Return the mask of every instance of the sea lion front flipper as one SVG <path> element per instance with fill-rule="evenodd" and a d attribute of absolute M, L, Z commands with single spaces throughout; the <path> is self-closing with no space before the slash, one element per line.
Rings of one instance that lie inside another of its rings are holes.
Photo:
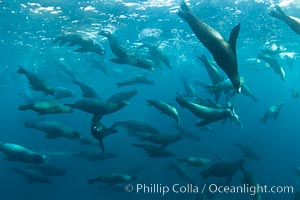
<path fill-rule="evenodd" d="M 240 23 L 236 25 L 232 30 L 230 34 L 230 36 L 229 43 L 231 48 L 236 55 L 236 44 L 240 29 L 240 25 L 241 27 Z"/>
<path fill-rule="evenodd" d="M 87 52 L 87 50 L 86 49 L 82 47 L 83 48 L 79 48 L 73 51 L 75 52 L 79 52 L 79 53 L 83 52 Z"/>
<path fill-rule="evenodd" d="M 187 17 L 187 13 L 190 13 L 190 9 L 189 8 L 184 1 L 181 3 L 180 10 L 179 9 L 177 13 L 179 16 L 180 17 L 185 20 L 187 20 L 188 16 Z"/>
<path fill-rule="evenodd" d="M 103 140 L 99 140 L 100 145 L 102 152 L 105 152 Z"/>
<path fill-rule="evenodd" d="M 118 58 L 114 58 L 109 60 L 117 64 L 127 64 L 125 61 L 125 60 Z"/>
<path fill-rule="evenodd" d="M 205 126 L 213 122 L 213 120 L 212 120 L 205 119 L 195 124 L 195 126 Z"/>
<path fill-rule="evenodd" d="M 46 136 L 47 139 L 57 139 L 58 137 L 58 136 L 54 134 L 48 133 Z"/>

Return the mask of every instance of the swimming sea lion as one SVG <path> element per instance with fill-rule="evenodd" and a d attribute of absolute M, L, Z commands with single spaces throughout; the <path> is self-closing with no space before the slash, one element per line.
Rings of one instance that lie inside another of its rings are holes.
<path fill-rule="evenodd" d="M 123 81 L 124 82 L 119 82 L 117 83 L 117 87 L 130 86 L 130 85 L 141 84 L 148 85 L 152 85 L 156 84 L 152 80 L 148 79 L 148 77 L 142 74 L 136 74 L 134 75 L 127 80 Z"/>
<path fill-rule="evenodd" d="M 106 137 L 113 134 L 117 133 L 117 130 L 115 125 L 113 125 L 110 127 L 109 128 L 105 126 L 100 122 L 96 121 L 97 122 L 92 121 L 91 128 L 91 133 L 94 138 L 98 140 L 102 151 L 103 153 L 105 150 L 103 140 Z"/>
<path fill-rule="evenodd" d="M 20 105 L 18 109 L 19 110 L 32 110 L 38 112 L 39 115 L 52 114 L 68 113 L 72 113 L 73 112 L 71 107 L 61 104 L 53 103 L 55 102 L 42 101 L 38 101 L 31 104 Z"/>
<path fill-rule="evenodd" d="M 32 87 L 29 87 L 33 90 L 45 92 L 43 93 L 51 95 L 55 96 L 55 89 L 51 86 L 50 86 L 48 82 L 47 82 L 41 78 L 36 74 L 30 71 L 25 69 L 21 66 L 19 64 L 18 68 L 19 67 L 16 72 L 20 74 L 24 74 L 27 78 Z"/>
<path fill-rule="evenodd" d="M 104 55 L 105 53 L 105 51 L 102 45 L 101 44 L 96 42 L 92 39 L 81 35 L 72 34 L 68 34 L 63 36 L 55 38 L 55 39 L 53 42 L 53 44 L 59 43 L 60 45 L 61 46 L 67 43 L 69 43 L 68 46 L 80 46 L 80 48 L 73 51 L 76 52 L 91 52 L 95 53 L 99 55 Z"/>
<path fill-rule="evenodd" d="M 180 125 L 180 118 L 177 109 L 169 103 L 163 101 L 147 100 L 148 105 L 154 107 L 160 111 L 161 111 L 161 113 L 169 116 L 175 119 L 178 125 Z"/>
<path fill-rule="evenodd" d="M 143 149 L 149 157 L 154 158 L 158 158 L 171 157 L 175 154 L 165 148 L 161 148 L 161 146 L 152 144 L 144 143 L 136 143 L 132 146 Z"/>
<path fill-rule="evenodd" d="M 46 157 L 45 155 L 35 152 L 24 147 L 20 145 L 11 143 L 0 143 L 0 151 L 4 153 L 7 157 L 6 156 L 6 160 L 11 161 L 18 161 L 28 163 L 36 164 L 40 164 L 45 163 L 47 158 Z"/>
<path fill-rule="evenodd" d="M 88 180 L 88 185 L 95 184 L 96 182 L 100 182 L 107 183 L 109 185 L 115 185 L 121 183 L 130 181 L 136 179 L 136 176 L 128 174 L 122 173 L 113 173 L 111 174 L 107 174 L 101 175 L 95 178 L 91 179 Z"/>
<path fill-rule="evenodd" d="M 193 15 L 187 5 L 186 5 L 184 1 L 181 5 L 181 9 L 178 11 L 178 15 L 188 23 L 190 27 L 203 45 L 210 51 L 219 67 L 225 72 L 231 81 L 234 87 L 239 94 L 241 91 L 241 86 L 242 82 L 238 71 L 238 67 L 236 49 L 236 43 L 240 29 L 240 24 L 236 25 L 231 31 L 230 38 L 228 42 L 222 37 L 220 33 Z"/>
<path fill-rule="evenodd" d="M 201 172 L 201 175 L 203 179 L 206 179 L 210 177 L 210 176 L 219 177 L 226 177 L 227 179 L 226 184 L 230 184 L 232 178 L 237 171 L 242 168 L 245 162 L 243 159 L 241 159 L 239 160 L 234 162 L 228 163 L 223 162 L 214 164 L 208 168 L 208 169 Z"/>
<path fill-rule="evenodd" d="M 65 125 L 60 123 L 49 121 L 45 121 L 43 122 L 31 123 L 29 122 L 25 123 L 25 127 L 28 128 L 33 128 L 41 131 L 45 133 L 46 133 L 46 137 L 49 139 L 56 139 L 61 137 L 65 138 L 74 139 L 79 139 L 83 136 L 80 133 Z"/>
<path fill-rule="evenodd" d="M 89 113 L 96 115 L 107 115 L 115 112 L 123 108 L 128 105 L 129 105 L 129 103 L 125 101 L 119 102 L 121 103 L 116 104 L 98 99 L 94 98 L 83 98 L 72 104 L 64 104 L 72 108 L 75 108 L 83 111 Z"/>
<path fill-rule="evenodd" d="M 271 119 L 276 120 L 278 117 L 282 107 L 284 105 L 283 102 L 280 102 L 279 104 L 271 106 L 264 115 L 262 119 L 260 119 L 260 123 L 261 122 L 264 124 L 269 120 Z"/>
<path fill-rule="evenodd" d="M 125 45 L 121 44 L 116 37 L 112 35 L 109 31 L 103 30 L 99 32 L 99 36 L 100 35 L 107 38 L 109 42 L 110 47 L 113 53 L 117 58 L 109 59 L 113 62 L 119 64 L 126 64 L 145 69 L 152 71 L 154 70 L 155 63 L 151 60 L 136 54 L 125 47 Z"/>
<path fill-rule="evenodd" d="M 209 107 L 191 102 L 192 101 L 188 101 L 178 94 L 178 95 L 175 99 L 177 103 L 191 111 L 194 115 L 198 117 L 203 119 L 203 120 L 197 123 L 196 126 L 204 126 L 217 121 L 227 119 L 228 117 L 233 118 L 238 118 L 233 109 L 233 107 L 229 108 L 219 108 Z"/>
<path fill-rule="evenodd" d="M 275 73 L 279 75 L 284 82 L 286 78 L 286 74 L 283 68 L 283 67 L 280 66 L 278 62 L 273 56 L 267 55 L 258 54 L 258 59 L 262 59 L 263 60 L 267 63 L 268 63 L 271 68 L 275 71 Z"/>

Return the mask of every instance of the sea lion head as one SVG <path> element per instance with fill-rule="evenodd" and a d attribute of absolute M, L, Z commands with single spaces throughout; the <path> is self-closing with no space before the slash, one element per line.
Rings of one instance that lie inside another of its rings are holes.
<path fill-rule="evenodd" d="M 244 80 L 238 76 L 237 77 L 232 80 L 231 80 L 234 87 L 237 91 L 237 93 L 241 93 L 242 87 L 243 82 L 244 84 Z"/>

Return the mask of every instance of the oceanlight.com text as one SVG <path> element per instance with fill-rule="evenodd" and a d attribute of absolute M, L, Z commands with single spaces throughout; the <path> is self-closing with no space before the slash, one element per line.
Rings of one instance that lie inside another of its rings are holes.
<path fill-rule="evenodd" d="M 176 184 L 171 185 L 157 184 L 137 184 L 133 185 L 129 184 L 124 187 L 126 192 L 134 192 L 138 194 L 156 194 L 165 195 L 171 193 L 179 193 L 184 194 L 182 193 L 193 194 L 213 193 L 226 194 L 248 194 L 252 196 L 258 194 L 290 194 L 294 193 L 294 186 L 277 186 L 259 185 L 261 184 L 253 185 L 245 184 L 237 186 L 230 186 L 214 184 L 195 185 L 193 184 Z"/>

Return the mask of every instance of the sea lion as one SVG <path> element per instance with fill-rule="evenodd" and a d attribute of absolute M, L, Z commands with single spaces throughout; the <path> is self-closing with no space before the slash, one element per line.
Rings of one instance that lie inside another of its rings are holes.
<path fill-rule="evenodd" d="M 26 128 L 33 128 L 41 131 L 45 133 L 46 133 L 46 137 L 49 139 L 65 138 L 74 139 L 79 139 L 83 136 L 80 133 L 65 125 L 60 123 L 49 121 L 43 121 L 45 122 L 40 122 L 34 123 L 26 122 L 25 125 Z"/>
<path fill-rule="evenodd" d="M 161 148 L 161 146 L 152 144 L 140 143 L 136 143 L 132 146 L 143 149 L 149 157 L 154 158 L 158 158 L 171 157 L 175 154 L 165 148 Z"/>
<path fill-rule="evenodd" d="M 177 103 L 183 107 L 187 108 L 189 110 L 196 116 L 203 119 L 203 120 L 199 122 L 194 126 L 204 126 L 217 121 L 227 119 L 228 117 L 233 118 L 237 118 L 238 120 L 238 117 L 234 111 L 233 107 L 229 108 L 219 108 L 209 107 L 194 103 L 190 101 L 188 101 L 178 94 L 178 95 L 175 99 Z"/>
<path fill-rule="evenodd" d="M 107 152 L 93 151 L 84 151 L 77 153 L 73 154 L 73 157 L 78 157 L 83 158 L 89 161 L 90 162 L 95 162 L 115 158 L 119 157 L 116 154 Z"/>
<path fill-rule="evenodd" d="M 243 157 L 247 159 L 253 160 L 258 162 L 262 160 L 261 159 L 260 156 L 259 156 L 247 147 L 241 144 L 235 143 L 234 144 L 235 146 L 242 150 L 243 154 Z"/>
<path fill-rule="evenodd" d="M 28 183 L 39 183 L 48 184 L 52 184 L 52 181 L 48 178 L 50 177 L 44 176 L 39 172 L 35 170 L 31 169 L 14 169 L 13 172 L 17 173 L 23 176 Z"/>
<path fill-rule="evenodd" d="M 128 101 L 133 97 L 138 94 L 138 91 L 136 90 L 129 90 L 131 91 L 124 92 L 120 92 L 116 93 L 109 97 L 106 101 L 109 102 L 117 104 L 123 101 Z"/>
<path fill-rule="evenodd" d="M 47 158 L 45 155 L 35 152 L 24 147 L 20 145 L 11 143 L 0 143 L 0 151 L 4 153 L 7 157 L 6 156 L 6 160 L 11 161 L 18 161 L 28 163 L 37 164 L 41 164 L 46 162 Z"/>
<path fill-rule="evenodd" d="M 180 125 L 180 118 L 177 109 L 169 103 L 163 101 L 147 100 L 148 105 L 154 107 L 160 111 L 161 111 L 161 113 L 169 116 L 175 119 L 178 125 Z"/>
<path fill-rule="evenodd" d="M 103 153 L 105 150 L 103 140 L 106 137 L 113 134 L 117 133 L 117 130 L 115 125 L 113 125 L 110 127 L 109 128 L 105 126 L 100 122 L 96 121 L 92 121 L 91 126 L 91 133 L 94 138 L 98 140 L 102 151 Z"/>
<path fill-rule="evenodd" d="M 183 86 L 185 90 L 185 94 L 183 94 L 183 96 L 192 98 L 196 98 L 197 96 L 195 88 L 192 86 L 186 78 L 182 77 Z"/>
<path fill-rule="evenodd" d="M 75 52 L 91 52 L 95 53 L 99 55 L 104 55 L 105 53 L 104 47 L 99 43 L 95 42 L 93 39 L 80 35 L 72 34 L 69 34 L 55 38 L 55 41 L 54 39 L 53 44 L 59 43 L 60 46 L 65 45 L 63 44 L 69 43 L 68 46 L 79 46 L 81 47 L 77 49 L 73 51 Z"/>
<path fill-rule="evenodd" d="M 154 85 L 154 81 L 151 80 L 147 78 L 148 77 L 142 74 L 136 74 L 134 75 L 127 80 L 123 81 L 124 82 L 119 82 L 117 83 L 117 87 L 129 86 L 137 84 L 152 85 Z"/>
<path fill-rule="evenodd" d="M 198 167 L 206 165 L 211 163 L 211 160 L 209 159 L 199 157 L 195 156 L 189 156 L 191 157 L 179 158 L 178 157 L 177 161 L 180 162 L 186 163 L 191 166 Z"/>
<path fill-rule="evenodd" d="M 118 111 L 128 105 L 129 105 L 129 103 L 125 101 L 119 102 L 121 103 L 116 104 L 98 99 L 94 98 L 83 98 L 72 104 L 64 104 L 72 108 L 75 108 L 83 111 L 89 113 L 96 115 L 107 115 Z"/>
<path fill-rule="evenodd" d="M 161 148 L 164 148 L 171 144 L 176 142 L 182 139 L 183 139 L 183 137 L 182 135 L 174 134 L 163 134 L 159 133 L 161 134 L 154 134 L 142 137 L 140 140 L 143 141 L 147 141 L 151 142 L 155 144 L 161 145 Z"/>
<path fill-rule="evenodd" d="M 286 74 L 284 70 L 279 64 L 277 60 L 272 56 L 266 55 L 258 54 L 258 59 L 264 60 L 265 62 L 269 64 L 269 65 L 275 72 L 275 73 L 279 75 L 284 82 L 286 78 Z"/>
<path fill-rule="evenodd" d="M 219 177 L 227 177 L 226 184 L 230 184 L 232 178 L 237 171 L 242 168 L 245 162 L 243 159 L 241 159 L 239 160 L 234 162 L 228 163 L 223 162 L 214 164 L 208 168 L 208 169 L 201 172 L 201 175 L 204 180 L 210 177 L 210 176 Z"/>
<path fill-rule="evenodd" d="M 119 121 L 114 123 L 114 125 L 123 127 L 125 128 L 133 131 L 146 133 L 153 134 L 159 134 L 159 131 L 155 128 L 149 124 L 146 123 L 141 121 L 131 120 L 127 120 L 129 121 Z"/>
<path fill-rule="evenodd" d="M 271 119 L 276 120 L 278 117 L 282 107 L 284 105 L 283 102 L 280 102 L 279 104 L 271 106 L 264 115 L 262 119 L 260 119 L 260 122 L 264 124 L 269 120 Z"/>
<path fill-rule="evenodd" d="M 101 182 L 105 183 L 109 185 L 115 185 L 117 184 L 127 182 L 136 179 L 136 176 L 124 173 L 114 173 L 110 174 L 107 174 L 101 175 L 95 178 L 91 179 L 88 180 L 88 185 L 95 184 L 97 182 Z"/>
<path fill-rule="evenodd" d="M 291 16 L 286 15 L 281 9 L 278 5 L 274 8 L 277 9 L 270 12 L 270 16 L 274 17 L 280 20 L 281 20 L 287 24 L 296 34 L 300 35 L 300 18 L 298 18 Z"/>
<path fill-rule="evenodd" d="M 215 85 L 211 85 L 201 84 L 209 93 L 215 95 L 215 96 L 216 103 L 219 99 L 219 94 L 220 96 L 223 92 L 227 97 L 227 99 L 228 99 L 236 94 L 230 80 L 228 79 L 226 79 L 222 81 Z M 256 97 L 244 81 L 243 80 L 241 87 L 242 88 L 241 93 L 245 96 L 247 96 L 257 103 L 258 101 L 257 97 Z M 217 95 L 218 97 L 217 99 L 216 97 Z"/>
<path fill-rule="evenodd" d="M 70 113 L 72 113 L 73 112 L 71 107 L 65 105 L 47 101 L 38 101 L 31 104 L 20 105 L 18 109 L 19 110 L 32 110 L 36 112 L 40 115 L 51 114 Z"/>
<path fill-rule="evenodd" d="M 172 67 L 170 63 L 169 59 L 163 50 L 158 45 L 147 43 L 143 43 L 145 44 L 142 44 L 140 48 L 146 47 L 148 50 L 149 55 L 151 55 L 156 62 L 160 65 L 160 62 L 164 63 L 171 71 Z"/>
<path fill-rule="evenodd" d="M 121 44 L 116 37 L 112 35 L 109 31 L 103 30 L 99 32 L 99 36 L 100 35 L 107 38 L 108 39 L 111 50 L 113 53 L 117 58 L 109 59 L 113 62 L 117 64 L 126 64 L 145 69 L 152 71 L 154 70 L 155 63 L 151 60 L 141 56 L 126 48 L 125 45 Z"/>
<path fill-rule="evenodd" d="M 240 29 L 240 24 L 236 25 L 231 31 L 230 38 L 228 42 L 222 37 L 220 33 L 193 15 L 187 5 L 186 5 L 184 1 L 181 5 L 181 9 L 178 11 L 178 15 L 189 24 L 190 27 L 193 31 L 202 44 L 210 51 L 219 67 L 223 70 L 231 81 L 234 87 L 239 94 L 241 91 L 241 86 L 242 82 L 238 71 L 238 67 L 236 49 L 236 44 L 238 36 Z"/>
<path fill-rule="evenodd" d="M 18 68 L 16 72 L 20 74 L 24 74 L 28 80 L 31 85 L 30 89 L 37 91 L 41 91 L 45 93 L 46 94 L 55 96 L 55 89 L 51 86 L 50 86 L 48 82 L 47 82 L 41 78 L 36 74 L 30 71 L 23 68 L 22 66 L 18 65 L 19 68 Z"/>

